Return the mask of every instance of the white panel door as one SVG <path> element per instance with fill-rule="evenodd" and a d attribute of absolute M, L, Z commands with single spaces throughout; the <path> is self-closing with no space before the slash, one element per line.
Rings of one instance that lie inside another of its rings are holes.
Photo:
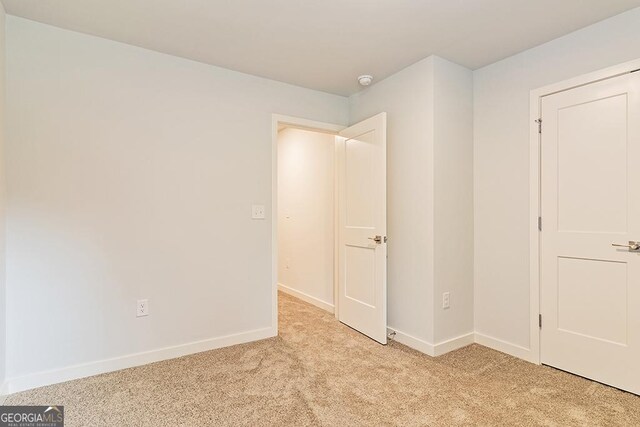
<path fill-rule="evenodd" d="M 386 256 L 387 252 L 386 237 L 386 113 L 381 113 L 340 132 L 337 157 L 339 198 L 338 261 L 338 320 L 383 344 L 387 343 L 386 324 Z"/>
<path fill-rule="evenodd" d="M 541 234 L 541 362 L 637 394 L 640 390 L 640 250 L 612 245 L 640 241 L 640 73 L 631 73 L 544 97 L 542 101 L 542 159 L 541 204 L 543 227 Z"/>

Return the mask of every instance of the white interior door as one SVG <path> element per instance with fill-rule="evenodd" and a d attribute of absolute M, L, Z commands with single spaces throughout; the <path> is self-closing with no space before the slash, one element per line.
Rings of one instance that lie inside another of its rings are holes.
<path fill-rule="evenodd" d="M 541 234 L 541 362 L 546 364 L 638 394 L 640 390 L 640 251 L 627 247 L 611 246 L 640 240 L 640 90 L 640 73 L 631 73 L 544 97 L 542 101 L 542 162 L 541 203 L 543 227 Z"/>
<path fill-rule="evenodd" d="M 386 327 L 386 258 L 387 251 L 386 238 L 386 113 L 381 113 L 346 129 L 340 132 L 337 161 L 338 172 L 339 214 L 338 243 L 338 319 L 342 322 L 381 343 L 386 344 L 387 340 Z"/>

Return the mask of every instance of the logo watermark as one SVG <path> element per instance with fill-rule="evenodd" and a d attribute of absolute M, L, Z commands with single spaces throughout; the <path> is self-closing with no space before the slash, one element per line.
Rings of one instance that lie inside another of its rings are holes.
<path fill-rule="evenodd" d="M 64 406 L 0 406 L 0 427 L 64 427 Z"/>

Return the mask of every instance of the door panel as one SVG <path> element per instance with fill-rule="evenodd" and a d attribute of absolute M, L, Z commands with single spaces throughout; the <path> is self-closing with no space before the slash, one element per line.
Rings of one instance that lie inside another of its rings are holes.
<path fill-rule="evenodd" d="M 558 110 L 558 226 L 560 231 L 603 232 L 627 233 L 627 186 L 627 94 L 620 94 L 615 96 L 598 99 L 582 104 L 568 105 Z"/>
<path fill-rule="evenodd" d="M 345 259 L 350 261 L 350 265 L 345 270 L 345 296 L 352 300 L 371 307 L 375 307 L 376 303 L 374 286 L 371 285 L 375 283 L 375 248 L 346 245 L 345 250 Z"/>
<path fill-rule="evenodd" d="M 541 210 L 543 219 L 541 238 L 541 312 L 543 316 L 543 327 L 541 333 L 541 362 L 635 393 L 640 393 L 640 276 L 640 253 L 611 245 L 640 239 L 640 180 L 634 172 L 640 163 L 640 73 L 620 76 L 544 97 L 542 101 L 542 124 Z"/>
<path fill-rule="evenodd" d="M 386 164 L 386 114 L 382 113 L 342 131 L 338 147 L 339 219 L 338 284 L 338 317 L 340 321 L 381 343 L 386 344 Z M 376 236 L 380 236 L 379 243 L 374 240 Z"/>
<path fill-rule="evenodd" d="M 565 332 L 580 335 L 598 340 L 627 345 L 627 288 L 628 280 L 626 263 L 574 258 L 558 257 L 558 329 Z"/>
<path fill-rule="evenodd" d="M 350 227 L 362 227 L 375 228 L 375 210 L 376 198 L 375 189 L 369 184 L 375 181 L 375 152 L 370 148 L 374 144 L 375 132 L 371 131 L 345 141 L 344 151 L 345 155 L 345 163 L 344 167 L 346 190 L 345 206 L 346 212 L 346 225 Z"/>

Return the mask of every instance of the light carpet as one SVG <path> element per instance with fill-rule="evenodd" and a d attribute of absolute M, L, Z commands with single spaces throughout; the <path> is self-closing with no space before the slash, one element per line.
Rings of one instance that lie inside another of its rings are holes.
<path fill-rule="evenodd" d="M 382 346 L 336 321 L 333 315 L 292 297 L 280 293 L 280 337 L 231 347 L 37 389 L 9 396 L 5 404 L 65 405 L 66 426 L 442 426 L 467 425 L 490 426 L 640 426 L 640 397 L 547 367 L 537 366 L 478 345 L 473 345 L 437 358 L 432 358 L 396 343 Z"/>

